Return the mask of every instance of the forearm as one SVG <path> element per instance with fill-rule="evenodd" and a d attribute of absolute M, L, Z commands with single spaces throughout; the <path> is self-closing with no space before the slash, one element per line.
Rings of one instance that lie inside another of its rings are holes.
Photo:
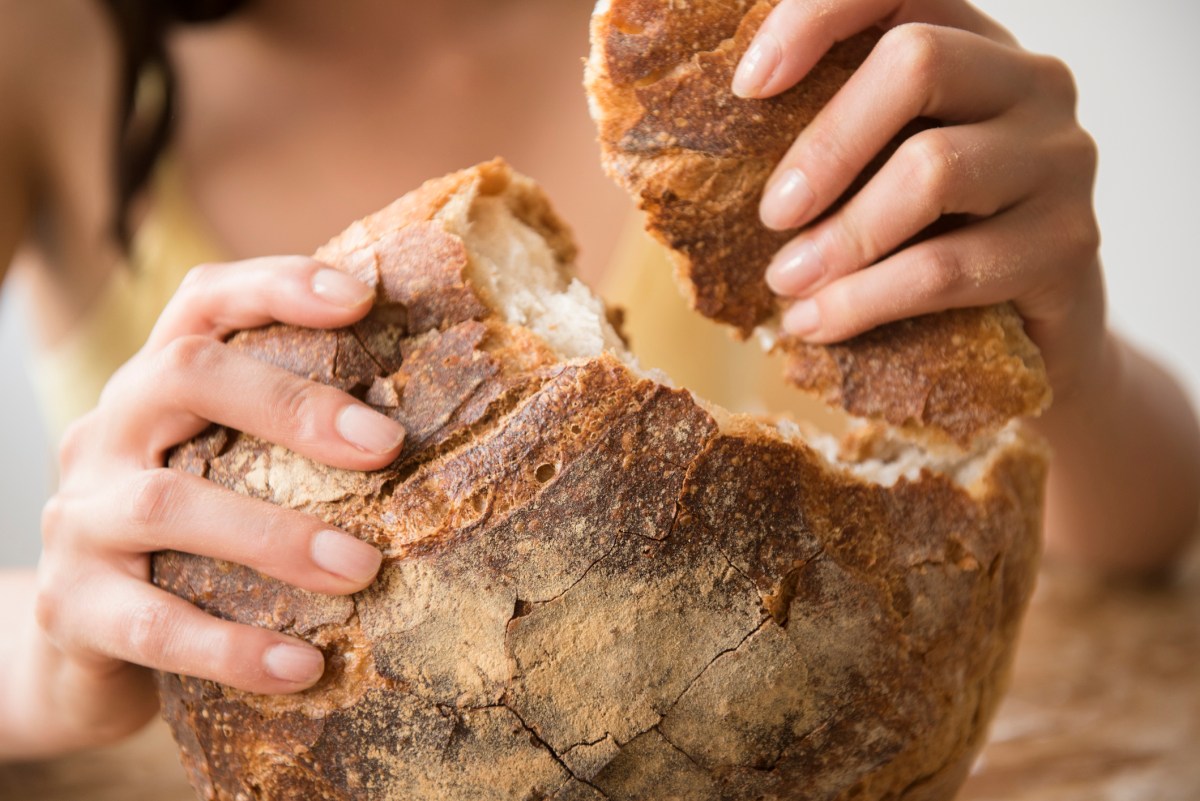
<path fill-rule="evenodd" d="M 45 638 L 35 619 L 35 576 L 32 570 L 0 571 L 0 608 L 7 610 L 12 627 L 0 643 L 0 761 L 43 758 L 116 740 L 143 724 L 154 712 L 150 707 L 138 714 L 126 716 L 115 727 L 100 718 L 100 704 L 113 693 L 127 693 L 132 700 L 146 696 L 132 690 L 150 679 L 145 671 L 130 665 L 117 664 L 98 671 L 67 657 Z M 142 722 L 131 726 L 130 720 Z"/>
<path fill-rule="evenodd" d="M 1200 433 L 1195 412 L 1181 387 L 1167 372 L 1110 332 L 1099 367 L 1089 385 L 1059 400 L 1036 426 L 1048 438 L 1054 453 L 1048 488 L 1046 531 L 1048 557 L 1073 561 L 1107 573 L 1122 575 L 1148 575 L 1169 567 L 1195 535 L 1200 511 Z"/>
<path fill-rule="evenodd" d="M 32 570 L 8 570 L 0 573 L 0 604 L 7 611 L 11 626 L 0 643 L 0 759 L 29 758 L 41 755 L 48 745 L 45 731 L 34 712 L 44 699 L 45 687 L 40 679 L 57 672 L 55 666 L 45 663 L 49 654 L 43 653 L 34 617 L 35 575 Z"/>

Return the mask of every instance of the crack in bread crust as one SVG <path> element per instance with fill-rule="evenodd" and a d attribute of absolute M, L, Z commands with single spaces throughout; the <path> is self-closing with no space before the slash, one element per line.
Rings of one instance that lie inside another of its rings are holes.
<path fill-rule="evenodd" d="M 586 78 L 592 114 L 598 125 L 605 168 L 645 209 L 648 230 L 672 252 L 681 286 L 697 312 L 728 325 L 743 339 L 759 329 L 771 330 L 789 382 L 861 417 L 873 417 L 967 445 L 979 436 L 993 433 L 1014 417 L 1037 415 L 1049 404 L 1050 394 L 1042 356 L 1024 334 L 1022 321 L 1010 305 L 950 312 L 889 324 L 834 346 L 815 346 L 775 332 L 781 301 L 768 289 L 763 275 L 773 255 L 798 232 L 768 230 L 759 219 L 759 201 L 766 181 L 791 144 L 866 57 L 880 36 L 871 30 L 837 44 L 797 86 L 768 100 L 737 98 L 730 89 L 734 69 L 774 2 L 705 0 L 677 3 L 654 0 L 613 0 L 592 19 L 592 50 Z M 918 121 L 895 140 L 832 207 L 836 209 L 878 169 L 905 137 L 933 123 Z"/>
<path fill-rule="evenodd" d="M 957 766 L 968 764 L 999 696 L 1036 563 L 1044 461 L 1039 445 L 1016 434 L 991 448 L 970 486 L 929 469 L 886 485 L 869 481 L 768 424 L 718 419 L 689 394 L 640 375 L 615 352 L 561 360 L 543 341 L 505 320 L 472 282 L 471 250 L 436 214 L 469 214 L 473 196 L 491 193 L 540 226 L 566 263 L 572 250 L 537 189 L 496 162 L 433 182 L 351 229 L 320 252 L 331 265 L 368 278 L 381 292 L 375 311 L 350 334 L 275 326 L 234 336 L 230 346 L 363 396 L 407 425 L 411 435 L 397 463 L 371 474 L 334 470 L 236 431 L 214 428 L 174 451 L 169 464 L 246 494 L 314 514 L 381 547 L 387 558 L 373 586 L 346 599 L 304 592 L 240 566 L 171 551 L 154 556 L 154 581 L 214 616 L 303 636 L 326 652 L 327 674 L 315 688 L 293 696 L 260 698 L 191 677 L 158 676 L 163 705 L 193 785 L 205 799 L 439 799 L 850 798 L 947 798 Z M 860 450 L 887 454 L 886 441 Z"/>

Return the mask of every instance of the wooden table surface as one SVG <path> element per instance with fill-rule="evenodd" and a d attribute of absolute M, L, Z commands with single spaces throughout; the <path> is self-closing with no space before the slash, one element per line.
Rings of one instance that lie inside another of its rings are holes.
<path fill-rule="evenodd" d="M 1025 624 L 1010 691 L 992 728 L 991 740 L 958 801 L 1200 801 L 1200 550 L 1175 585 L 1153 590 L 1106 585 L 1059 571 L 1045 571 Z M 0 798 L 4 801 L 193 801 L 165 726 L 159 722 L 120 746 L 47 763 L 0 766 Z"/>

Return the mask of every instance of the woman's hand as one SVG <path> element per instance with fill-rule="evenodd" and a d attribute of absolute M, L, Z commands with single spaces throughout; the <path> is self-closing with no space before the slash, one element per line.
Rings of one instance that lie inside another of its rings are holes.
<path fill-rule="evenodd" d="M 257 693 L 289 693 L 311 686 L 323 673 L 323 657 L 317 649 L 286 635 L 216 619 L 150 584 L 150 553 L 169 548 L 241 563 L 302 588 L 327 594 L 347 594 L 363 589 L 376 575 L 382 557 L 375 548 L 310 516 L 237 495 L 200 478 L 163 467 L 166 451 L 215 422 L 254 434 L 329 465 L 356 470 L 380 469 L 398 455 L 404 431 L 398 424 L 343 393 L 257 361 L 222 344 L 229 332 L 277 321 L 318 328 L 344 326 L 362 317 L 373 303 L 373 289 L 308 258 L 280 257 L 195 268 L 170 302 L 142 350 L 111 379 L 96 409 L 69 429 L 61 449 L 61 488 L 46 506 L 43 521 L 44 551 L 38 573 L 36 615 L 45 639 L 53 647 L 44 697 L 31 702 L 60 730 L 53 737 L 81 745 L 103 741 L 140 727 L 158 707 L 147 667 L 209 679 Z"/>
<path fill-rule="evenodd" d="M 784 314 L 784 328 L 818 344 L 841 340 L 885 322 L 948 308 L 1014 301 L 1044 354 L 1057 395 L 1072 392 L 1086 371 L 1097 372 L 1104 329 L 1104 306 L 1092 192 L 1096 163 L 1095 145 L 1075 119 L 1075 91 L 1071 74 L 1061 61 L 1023 51 L 1004 29 L 962 0 L 782 0 L 762 25 L 737 72 L 733 88 L 742 96 L 769 97 L 797 83 L 833 43 L 876 24 L 887 31 L 868 59 L 798 139 L 774 172 L 761 203 L 761 219 L 776 230 L 807 225 L 825 211 L 903 128 L 916 118 L 931 118 L 941 124 L 910 136 L 861 190 L 840 209 L 810 227 L 779 251 L 768 272 L 768 283 L 779 294 L 797 299 Z M 944 215 L 965 215 L 965 225 L 906 246 L 917 235 Z"/>
<path fill-rule="evenodd" d="M 781 0 L 762 25 L 736 72 L 733 90 L 744 97 L 769 97 L 799 81 L 834 43 L 876 24 L 886 32 L 867 60 L 797 139 L 770 179 L 761 204 L 762 221 L 778 230 L 810 225 L 838 199 L 861 171 L 911 122 L 921 117 L 939 123 L 905 139 L 877 173 L 846 204 L 806 229 L 780 250 L 766 278 L 776 293 L 797 299 L 784 314 L 784 329 L 813 343 L 835 342 L 892 320 L 950 308 L 1013 301 L 1044 356 L 1055 397 L 1054 405 L 1035 424 L 1056 453 L 1048 481 L 1046 517 L 1047 552 L 1110 573 L 1149 575 L 1170 566 L 1187 547 L 1197 527 L 1196 487 L 1200 481 L 1200 435 L 1195 412 L 1177 381 L 1106 328 L 1098 228 L 1091 199 L 1097 159 L 1094 143 L 1075 118 L 1075 89 L 1071 73 L 1059 60 L 1024 52 L 1005 29 L 962 0 Z M 920 240 L 916 235 L 947 214 L 966 222 Z"/>

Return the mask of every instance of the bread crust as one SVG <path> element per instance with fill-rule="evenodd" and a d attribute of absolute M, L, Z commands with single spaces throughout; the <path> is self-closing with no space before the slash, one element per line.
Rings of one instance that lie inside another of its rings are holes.
<path fill-rule="evenodd" d="M 505 322 L 468 277 L 469 249 L 437 214 L 482 194 L 502 196 L 524 221 L 538 220 L 564 260 L 573 251 L 538 191 L 498 162 L 433 182 L 337 238 L 318 253 L 324 261 L 373 283 L 380 297 L 369 317 L 355 327 L 327 333 L 277 326 L 234 335 L 229 345 L 295 372 L 360 394 L 410 428 L 403 453 L 393 466 L 366 474 L 328 468 L 242 433 L 216 427 L 174 451 L 169 464 L 245 494 L 316 515 L 381 548 L 386 558 L 376 583 L 352 597 L 327 597 L 299 590 L 241 566 L 172 551 L 154 556 L 153 581 L 213 615 L 302 637 L 326 653 L 328 672 L 317 686 L 296 696 L 255 696 L 195 678 L 159 674 L 163 707 L 193 785 L 204 799 L 319 799 L 331 801 L 410 799 L 948 799 L 974 755 L 999 695 L 1036 565 L 1044 460 L 1039 445 L 1016 433 L 976 459 L 972 481 L 920 470 L 888 486 L 869 482 L 771 424 L 747 418 L 717 419 L 688 393 L 643 377 L 609 353 L 564 362 L 525 329 Z M 864 461 L 884 453 L 862 435 L 858 447 Z"/>
<path fill-rule="evenodd" d="M 673 253 L 680 284 L 698 313 L 728 325 L 743 339 L 762 326 L 774 331 L 781 304 L 763 280 L 769 260 L 797 231 L 775 232 L 761 224 L 757 206 L 767 179 L 800 132 L 861 64 L 880 36 L 871 30 L 835 45 L 799 85 L 769 100 L 740 99 L 730 89 L 733 73 L 750 40 L 778 0 L 694 0 L 685 4 L 650 0 L 610 0 L 599 5 L 592 24 L 592 49 L 586 81 L 607 172 L 633 195 L 646 214 L 647 229 Z M 1009 304 L 980 309 L 958 310 L 887 325 L 834 346 L 814 346 L 784 335 L 772 347 L 784 355 L 786 377 L 795 385 L 859 416 L 871 416 L 899 426 L 928 430 L 963 445 L 1003 427 L 1012 417 L 1037 415 L 1050 403 L 1050 393 L 1042 357 L 1025 335 L 1021 319 Z M 882 163 L 890 149 L 846 192 L 849 197 Z"/>

